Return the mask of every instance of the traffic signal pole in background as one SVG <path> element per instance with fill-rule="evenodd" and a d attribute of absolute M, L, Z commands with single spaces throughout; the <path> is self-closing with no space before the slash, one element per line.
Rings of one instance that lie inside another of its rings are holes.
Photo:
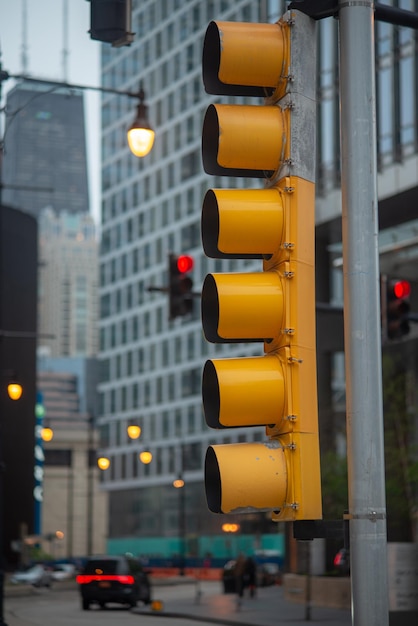
<path fill-rule="evenodd" d="M 411 293 L 411 285 L 409 281 L 402 279 L 393 279 L 382 273 L 380 279 L 381 309 L 382 339 L 382 343 L 392 340 L 397 340 L 409 334 L 411 322 L 416 323 L 417 317 L 415 313 L 410 313 L 410 306 L 409 297 Z"/>
<path fill-rule="evenodd" d="M 354 625 L 386 626 L 388 621 L 387 543 L 383 427 L 380 299 L 379 290 L 378 217 L 376 150 L 376 113 L 374 35 L 374 2 L 369 0 L 349 4 L 343 0 L 339 4 L 340 50 L 340 101 L 341 117 L 343 266 L 344 278 L 344 314 L 346 373 L 347 451 L 349 483 L 349 514 L 351 577 L 351 588 Z"/>
<path fill-rule="evenodd" d="M 193 280 L 190 273 L 193 269 L 194 263 L 193 257 L 184 254 L 180 255 L 169 253 L 168 258 L 167 277 L 168 275 L 168 285 L 164 286 L 149 286 L 146 291 L 153 292 L 159 292 L 167 294 L 169 306 L 168 319 L 171 321 L 179 317 L 188 316 L 193 313 L 193 299 L 201 296 L 200 292 L 193 292 Z"/>
<path fill-rule="evenodd" d="M 190 275 L 194 263 L 192 257 L 188 255 L 182 255 L 178 256 L 170 253 L 168 261 L 169 285 L 168 291 L 169 295 L 169 319 L 171 320 L 192 313 L 193 309 L 193 281 Z"/>

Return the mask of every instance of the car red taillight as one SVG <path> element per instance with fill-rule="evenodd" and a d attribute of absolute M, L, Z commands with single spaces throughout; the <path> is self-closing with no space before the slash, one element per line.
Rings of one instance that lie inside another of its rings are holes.
<path fill-rule="evenodd" d="M 122 584 L 127 584 L 131 585 L 134 584 L 134 577 L 130 575 L 94 575 L 96 574 L 89 575 L 81 574 L 76 577 L 76 582 L 81 585 L 90 583 L 96 581 L 114 581 L 118 582 Z"/>

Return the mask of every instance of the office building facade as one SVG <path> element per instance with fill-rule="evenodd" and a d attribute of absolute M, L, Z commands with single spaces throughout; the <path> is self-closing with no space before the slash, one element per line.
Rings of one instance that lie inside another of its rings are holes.
<path fill-rule="evenodd" d="M 286 2 L 221 1 L 205 2 L 197 0 L 162 3 L 151 1 L 133 3 L 134 44 L 117 50 L 102 46 L 102 84 L 110 88 L 135 90 L 141 82 L 146 92 L 151 122 L 157 132 L 154 147 L 149 156 L 138 161 L 125 146 L 125 130 L 132 121 L 131 103 L 121 96 L 102 95 L 102 245 L 100 259 L 100 423 L 102 448 L 112 463 L 103 476 L 103 488 L 109 492 L 109 550 L 130 549 L 140 553 L 173 554 L 183 550 L 188 554 L 228 556 L 229 544 L 222 531 L 223 517 L 208 513 L 204 492 L 202 463 L 208 444 L 265 440 L 264 428 L 210 431 L 202 414 L 201 375 L 205 360 L 214 356 L 261 355 L 262 347 L 255 344 L 210 345 L 203 339 L 198 298 L 191 316 L 169 321 L 167 294 L 147 291 L 150 286 L 168 286 L 168 253 L 185 253 L 194 257 L 194 289 L 199 292 L 205 275 L 213 271 L 260 271 L 259 262 L 244 260 L 214 260 L 204 257 L 200 239 L 200 216 L 203 196 L 208 188 L 255 186 L 244 179 L 209 178 L 201 166 L 201 129 L 206 107 L 219 99 L 205 94 L 201 74 L 201 58 L 204 33 L 211 19 L 254 22 L 275 21 L 286 9 Z M 410 87 L 416 66 L 413 48 L 413 33 L 384 24 L 376 24 L 377 50 L 379 185 L 382 243 L 396 240 L 398 246 L 382 250 L 385 271 L 405 273 L 410 280 L 417 281 L 416 271 L 404 255 L 406 233 L 416 226 L 400 224 L 418 219 L 417 210 L 408 205 L 416 193 L 417 140 L 416 91 Z M 338 21 L 329 18 L 318 23 L 317 262 L 317 301 L 342 306 L 340 161 L 338 81 Z M 318 354 L 318 363 L 322 446 L 344 449 L 344 360 L 340 341 Z M 264 514 L 240 516 L 242 549 L 281 548 L 280 535 Z M 179 517 L 180 497 L 171 482 L 181 473 L 185 481 L 186 526 L 182 530 Z M 132 441 L 127 434 L 127 426 L 134 422 L 142 427 L 141 438 Z M 137 457 L 146 447 L 154 455 L 150 465 L 143 465 Z M 416 330 L 413 326 L 405 344 L 415 342 Z M 417 252 L 416 242 L 408 246 L 409 255 Z M 184 535 L 186 546 L 181 545 L 178 535 Z"/>
<path fill-rule="evenodd" d="M 70 213 L 66 211 L 56 212 L 52 207 L 46 207 L 40 211 L 38 218 L 39 230 L 39 255 L 40 259 L 38 300 L 39 336 L 38 347 L 41 353 L 54 357 L 73 357 L 80 356 L 91 357 L 97 355 L 98 343 L 97 318 L 98 314 L 97 296 L 98 292 L 98 242 L 94 220 L 89 213 Z"/>
<path fill-rule="evenodd" d="M 42 548 L 54 558 L 82 558 L 88 554 L 106 552 L 107 518 L 107 496 L 99 487 L 99 470 L 96 460 L 97 439 L 98 435 L 95 426 L 95 392 L 96 360 L 80 358 L 59 358 L 41 357 L 38 363 L 37 387 L 40 392 L 44 411 L 42 426 L 51 430 L 53 437 L 42 442 L 44 457 L 43 498 L 41 506 L 41 522 L 40 533 L 43 538 Z"/>

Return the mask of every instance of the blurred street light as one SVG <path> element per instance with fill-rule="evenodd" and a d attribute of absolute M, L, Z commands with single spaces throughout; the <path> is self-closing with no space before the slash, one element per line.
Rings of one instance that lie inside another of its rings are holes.
<path fill-rule="evenodd" d="M 99 457 L 97 460 L 97 464 L 100 470 L 107 470 L 110 466 L 110 460 L 106 457 Z"/>
<path fill-rule="evenodd" d="M 139 455 L 139 457 L 140 461 L 144 464 L 148 464 L 151 463 L 153 457 L 151 452 L 149 451 L 142 451 Z"/>
<path fill-rule="evenodd" d="M 12 400 L 18 400 L 21 398 L 23 390 L 22 386 L 17 382 L 9 382 L 7 386 L 7 390 L 9 398 Z"/>
<path fill-rule="evenodd" d="M 51 427 L 43 427 L 41 431 L 41 437 L 44 442 L 49 442 L 53 439 L 54 433 Z"/>
<path fill-rule="evenodd" d="M 127 133 L 128 142 L 131 152 L 138 157 L 144 157 L 150 152 L 153 146 L 155 136 L 155 132 L 150 125 L 148 118 L 148 107 L 145 103 L 145 93 L 141 85 L 138 96 L 139 98 L 139 103 L 137 107 L 137 113 L 135 119 Z"/>
<path fill-rule="evenodd" d="M 129 438 L 132 439 L 137 439 L 139 438 L 141 434 L 141 427 L 135 424 L 130 424 L 127 428 L 127 433 Z"/>
<path fill-rule="evenodd" d="M 139 101 L 135 118 L 127 133 L 128 144 L 132 153 L 138 157 L 144 157 L 151 151 L 154 141 L 155 133 L 150 124 L 148 117 L 148 107 L 145 103 L 145 92 L 141 84 L 139 92 L 133 92 L 109 88 L 75 84 L 59 81 L 46 80 L 32 77 L 22 74 L 10 74 L 6 71 L 2 69 L 0 63 L 0 96 L 1 94 L 1 86 L 3 82 L 9 79 L 14 79 L 59 88 L 66 88 L 70 90 L 77 89 L 82 91 L 87 90 L 94 91 L 98 91 L 102 93 L 110 93 L 134 98 Z M 1 143 L 1 152 L 3 149 L 3 140 Z"/>

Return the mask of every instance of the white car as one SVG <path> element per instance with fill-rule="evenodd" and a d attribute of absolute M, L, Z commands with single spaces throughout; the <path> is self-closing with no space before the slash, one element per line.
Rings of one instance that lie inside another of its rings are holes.
<path fill-rule="evenodd" d="M 12 583 L 17 584 L 21 583 L 26 584 L 30 584 L 36 587 L 41 587 L 43 586 L 48 587 L 51 585 L 52 577 L 51 572 L 42 565 L 41 564 L 37 564 L 24 571 L 20 571 L 16 572 L 11 576 L 10 581 Z"/>
<path fill-rule="evenodd" d="M 67 563 L 59 564 L 54 566 L 52 573 L 52 578 L 57 581 L 68 580 L 74 578 L 75 580 L 76 570 L 75 565 Z"/>

